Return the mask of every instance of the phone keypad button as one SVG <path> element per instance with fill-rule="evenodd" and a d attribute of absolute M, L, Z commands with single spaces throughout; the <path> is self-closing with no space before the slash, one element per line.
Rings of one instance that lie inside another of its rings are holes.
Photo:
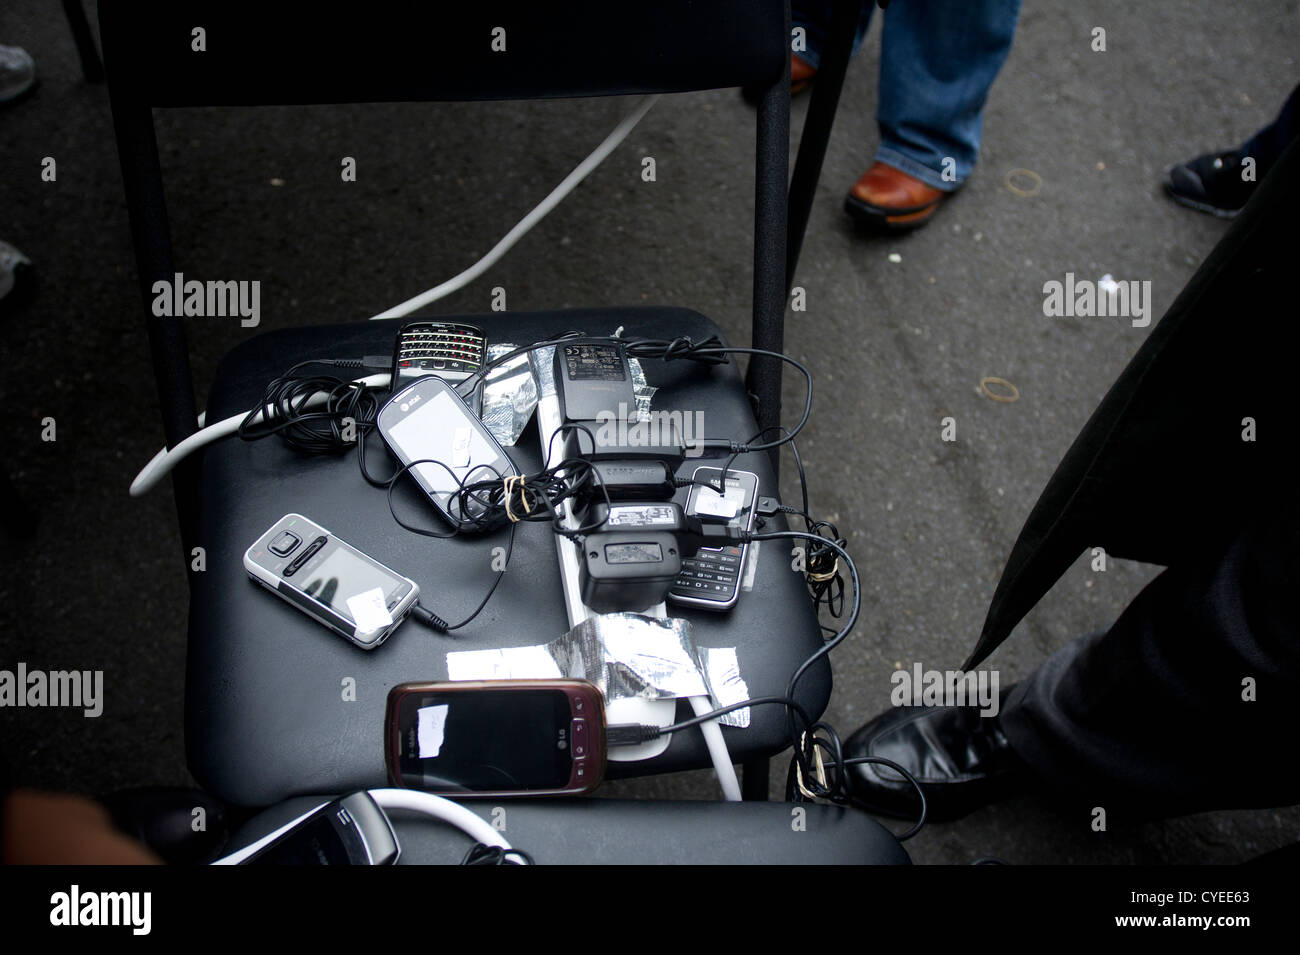
<path fill-rule="evenodd" d="M 727 602 L 735 592 L 740 572 L 740 548 L 728 546 L 715 549 L 702 549 L 693 557 L 683 561 L 681 572 L 670 590 L 671 594 L 722 603 Z"/>
<path fill-rule="evenodd" d="M 292 561 L 285 569 L 283 573 L 285 577 L 293 576 L 302 566 L 324 546 L 327 541 L 326 536 L 318 536 L 304 552 Z"/>
<path fill-rule="evenodd" d="M 291 532 L 286 530 L 274 541 L 268 546 L 272 554 L 281 557 L 287 557 L 298 545 L 301 541 L 301 538 Z"/>

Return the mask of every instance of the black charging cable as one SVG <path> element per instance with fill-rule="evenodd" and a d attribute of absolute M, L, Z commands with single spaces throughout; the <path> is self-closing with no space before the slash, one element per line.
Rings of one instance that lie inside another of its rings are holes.
<path fill-rule="evenodd" d="M 355 445 L 362 477 L 373 485 L 386 487 L 390 510 L 401 527 L 429 537 L 448 537 L 464 532 L 483 532 L 507 525 L 511 528 L 506 563 L 473 614 L 454 626 L 417 601 L 410 614 L 444 634 L 467 624 L 480 613 L 502 580 L 513 545 L 515 525 L 521 520 L 550 519 L 558 533 L 576 537 L 597 527 L 562 528 L 559 515 L 565 502 L 598 488 L 610 503 L 598 471 L 583 459 L 570 459 L 533 476 L 504 476 L 490 467 L 495 479 L 456 480 L 459 519 L 451 534 L 442 534 L 404 522 L 393 507 L 392 488 L 405 471 L 419 464 L 447 465 L 437 461 L 417 461 L 398 469 L 390 478 L 376 478 L 366 469 L 365 439 L 374 428 L 380 401 L 365 384 L 329 375 L 300 373 L 311 365 L 386 371 L 392 367 L 386 355 L 352 360 L 316 360 L 300 362 L 269 384 L 258 407 L 250 411 L 239 427 L 240 437 L 250 441 L 276 434 L 301 454 L 338 454 Z M 803 777 L 802 791 L 840 803 L 855 803 L 848 786 L 846 768 L 856 762 L 889 762 L 872 756 L 845 761 L 835 731 L 825 723 L 812 724 L 794 699 L 795 686 L 817 661 L 841 643 L 853 628 L 861 606 L 857 572 L 834 525 L 809 517 L 806 477 L 795 441 L 811 413 L 812 379 L 807 367 L 789 356 L 763 349 L 724 346 L 716 335 L 697 343 L 684 336 L 669 340 L 624 339 L 630 357 L 693 361 L 714 366 L 726 363 L 730 354 L 773 357 L 794 366 L 806 380 L 806 395 L 802 416 L 793 430 L 780 426 L 781 436 L 770 442 L 754 444 L 771 429 L 766 429 L 749 442 L 705 441 L 706 448 L 731 452 L 715 490 L 724 494 L 726 476 L 738 455 L 792 445 L 798 467 L 804 506 L 802 511 L 782 506 L 781 512 L 803 516 L 808 530 L 743 535 L 739 540 L 800 539 L 808 541 L 809 585 L 818 604 L 824 594 L 833 616 L 843 609 L 843 582 L 838 573 L 841 557 L 852 577 L 854 602 L 846 624 L 795 671 L 784 697 L 759 698 L 667 727 L 611 728 L 618 730 L 609 745 L 630 745 L 634 740 L 619 741 L 620 734 L 649 735 L 641 742 L 697 724 L 752 703 L 779 702 L 786 705 L 794 751 L 790 777 Z M 583 335 L 572 331 L 514 350 L 483 366 L 474 377 L 482 380 L 495 367 L 522 355 Z M 810 772 L 821 750 L 830 751 L 832 772 L 825 782 Z M 910 838 L 925 821 L 924 795 L 914 778 L 900 767 L 890 765 L 916 787 L 922 801 L 921 820 L 902 838 Z M 306 409 L 306 401 L 322 391 L 326 395 L 321 411 Z M 718 537 L 719 529 L 709 526 L 708 537 Z"/>
<path fill-rule="evenodd" d="M 871 807 L 853 795 L 849 766 L 865 764 L 885 765 L 907 780 L 918 795 L 919 807 L 917 820 L 907 831 L 897 837 L 900 842 L 912 838 L 923 828 L 928 810 L 924 792 L 915 776 L 902 766 L 883 757 L 845 757 L 839 737 L 833 727 L 822 721 L 813 722 L 795 696 L 797 685 L 817 662 L 843 643 L 856 624 L 861 608 L 861 586 L 857 568 L 841 542 L 829 540 L 818 533 L 793 530 L 762 533 L 744 533 L 723 527 L 718 530 L 737 542 L 788 539 L 807 541 L 829 549 L 842 561 L 850 576 L 853 598 L 848 618 L 838 632 L 805 659 L 790 678 L 785 695 L 762 697 L 723 707 L 665 727 L 637 724 L 617 725 L 607 728 L 607 745 L 616 746 L 643 743 L 751 705 L 780 704 L 786 708 L 789 735 L 794 753 L 787 779 L 787 800 L 793 802 L 816 798 L 871 811 Z"/>
<path fill-rule="evenodd" d="M 519 849 L 504 849 L 498 846 L 490 846 L 483 843 L 477 843 L 471 847 L 463 858 L 460 864 L 466 866 L 532 865 L 536 864 L 532 856 L 528 853 Z"/>
<path fill-rule="evenodd" d="M 258 405 L 249 411 L 237 432 L 243 440 L 253 441 L 278 434 L 287 445 L 300 453 L 311 455 L 339 454 L 351 448 L 374 425 L 380 402 L 369 386 L 356 381 L 318 372 L 306 374 L 302 370 L 313 366 L 379 371 L 389 371 L 392 359 L 381 356 L 367 356 L 361 359 L 315 359 L 299 362 L 268 384 Z M 327 395 L 320 410 L 308 410 L 304 405 L 320 391 Z"/>
<path fill-rule="evenodd" d="M 782 704 L 796 717 L 805 728 L 794 748 L 807 757 L 810 753 L 805 743 L 812 739 L 811 745 L 830 754 L 830 762 L 820 761 L 823 770 L 830 766 L 823 783 L 823 774 L 805 771 L 797 759 L 791 761 L 787 782 L 787 802 L 806 801 L 809 795 L 871 812 L 872 808 L 852 795 L 846 767 L 864 764 L 884 765 L 901 775 L 917 793 L 919 804 L 917 819 L 907 831 L 895 837 L 901 842 L 911 839 L 924 827 L 928 812 L 927 800 L 919 782 L 911 772 L 889 758 L 872 756 L 844 758 L 838 735 L 827 723 L 811 721 L 805 708 L 794 697 L 768 696 L 755 698 L 726 706 L 664 727 L 648 724 L 615 724 L 607 727 L 605 733 L 606 745 L 610 747 L 639 745 L 712 720 L 740 709 L 765 704 Z M 815 753 L 811 753 L 810 769 L 818 764 Z M 809 727 L 815 733 L 808 736 Z"/>
<path fill-rule="evenodd" d="M 522 355 L 546 348 L 557 346 L 575 338 L 593 338 L 623 344 L 628 355 L 639 359 L 686 360 L 705 365 L 727 364 L 730 355 L 747 355 L 773 358 L 790 365 L 802 374 L 806 388 L 804 406 L 799 422 L 783 436 L 771 442 L 755 445 L 723 439 L 701 441 L 703 450 L 726 451 L 735 455 L 772 449 L 788 443 L 803 429 L 811 414 L 813 385 L 811 373 L 805 365 L 788 355 L 770 350 L 726 345 L 715 335 L 696 343 L 690 336 L 680 336 L 674 339 L 618 338 L 611 336 L 589 336 L 580 331 L 571 330 L 544 340 L 514 349 L 485 364 L 462 384 L 467 390 L 487 377 L 493 369 Z"/>

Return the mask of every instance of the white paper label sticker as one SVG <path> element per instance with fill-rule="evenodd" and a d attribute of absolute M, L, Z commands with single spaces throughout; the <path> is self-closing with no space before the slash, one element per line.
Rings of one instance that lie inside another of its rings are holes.
<path fill-rule="evenodd" d="M 391 625 L 393 621 L 386 607 L 383 590 L 378 586 L 370 590 L 349 598 L 346 603 L 359 632 L 371 632 Z"/>
<path fill-rule="evenodd" d="M 754 584 L 761 541 L 753 541 L 748 544 L 742 585 L 742 589 L 747 592 L 751 591 Z"/>
<path fill-rule="evenodd" d="M 672 525 L 676 523 L 676 512 L 669 505 L 636 505 L 614 507 L 610 509 L 606 521 L 606 526 L 621 526 L 632 525 L 637 526 Z"/>
<path fill-rule="evenodd" d="M 564 676 L 544 644 L 526 647 L 472 651 L 451 652 L 447 654 L 448 680 L 455 681 L 509 679 L 557 679 Z"/>
<path fill-rule="evenodd" d="M 420 708 L 417 712 L 417 743 L 418 755 L 421 759 L 438 757 L 445 738 L 445 727 L 450 704 L 439 704 Z"/>

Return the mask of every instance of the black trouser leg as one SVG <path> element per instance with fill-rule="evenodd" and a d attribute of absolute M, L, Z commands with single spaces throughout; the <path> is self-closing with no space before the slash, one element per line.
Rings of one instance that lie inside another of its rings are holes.
<path fill-rule="evenodd" d="M 1257 180 L 1263 179 L 1293 139 L 1300 134 L 1300 84 L 1292 92 L 1277 118 L 1267 126 L 1257 132 L 1241 149 L 1244 154 L 1255 158 L 1257 165 Z"/>
<path fill-rule="evenodd" d="M 1016 752 L 1037 772 L 1095 805 L 1124 805 L 1145 815 L 1169 815 L 1225 808 L 1272 807 L 1300 803 L 1300 772 L 1297 767 L 1300 691 L 1300 507 L 1292 506 L 1253 521 L 1216 553 L 1165 572 L 1144 589 L 1108 632 L 1077 640 L 1051 657 L 1010 695 L 1002 711 L 1002 725 Z"/>

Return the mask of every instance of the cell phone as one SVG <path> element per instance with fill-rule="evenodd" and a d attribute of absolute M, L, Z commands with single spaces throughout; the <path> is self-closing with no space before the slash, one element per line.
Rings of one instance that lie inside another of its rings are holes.
<path fill-rule="evenodd" d="M 557 679 L 410 683 L 394 686 L 388 697 L 385 729 L 387 769 L 392 785 L 465 798 L 501 796 L 579 794 L 595 789 L 603 776 L 606 758 L 604 704 L 600 690 L 582 680 Z"/>
<path fill-rule="evenodd" d="M 441 462 L 416 464 L 409 472 L 434 505 L 451 524 L 459 526 L 474 515 L 461 513 L 455 498 L 462 483 L 498 479 L 517 473 L 515 466 L 495 438 L 466 405 L 452 385 L 436 377 L 426 376 L 396 391 L 379 411 L 376 425 L 386 445 L 404 466 L 418 461 Z"/>
<path fill-rule="evenodd" d="M 398 626 L 418 599 L 420 589 L 412 579 L 402 576 L 302 515 L 291 513 L 281 518 L 244 553 L 244 567 L 252 578 L 327 627 L 363 649 L 372 649 L 382 643 Z"/>
<path fill-rule="evenodd" d="M 683 560 L 681 572 L 669 590 L 669 601 L 676 604 L 716 611 L 730 610 L 738 601 L 748 544 L 727 544 L 719 547 L 701 547 L 694 557 Z M 756 514 L 758 479 L 755 473 L 731 469 L 727 471 L 725 485 L 718 485 L 723 469 L 711 467 L 696 468 L 686 507 L 686 514 L 699 516 L 702 520 L 724 522 L 732 528 L 747 532 L 752 530 Z M 721 495 L 713 488 L 724 487 Z"/>
<path fill-rule="evenodd" d="M 467 324 L 424 320 L 416 320 L 403 325 L 399 331 L 394 354 L 391 391 L 396 392 L 413 380 L 429 375 L 434 375 L 454 385 L 459 385 L 481 370 L 487 355 L 485 336 L 479 328 Z M 468 395 L 457 389 L 476 416 L 481 409 L 483 383 L 480 378 Z"/>
<path fill-rule="evenodd" d="M 332 801 L 290 822 L 240 850 L 214 863 L 220 865 L 380 865 L 395 864 L 400 855 L 400 848 L 394 831 L 384 811 L 367 792 L 362 791 Z"/>

